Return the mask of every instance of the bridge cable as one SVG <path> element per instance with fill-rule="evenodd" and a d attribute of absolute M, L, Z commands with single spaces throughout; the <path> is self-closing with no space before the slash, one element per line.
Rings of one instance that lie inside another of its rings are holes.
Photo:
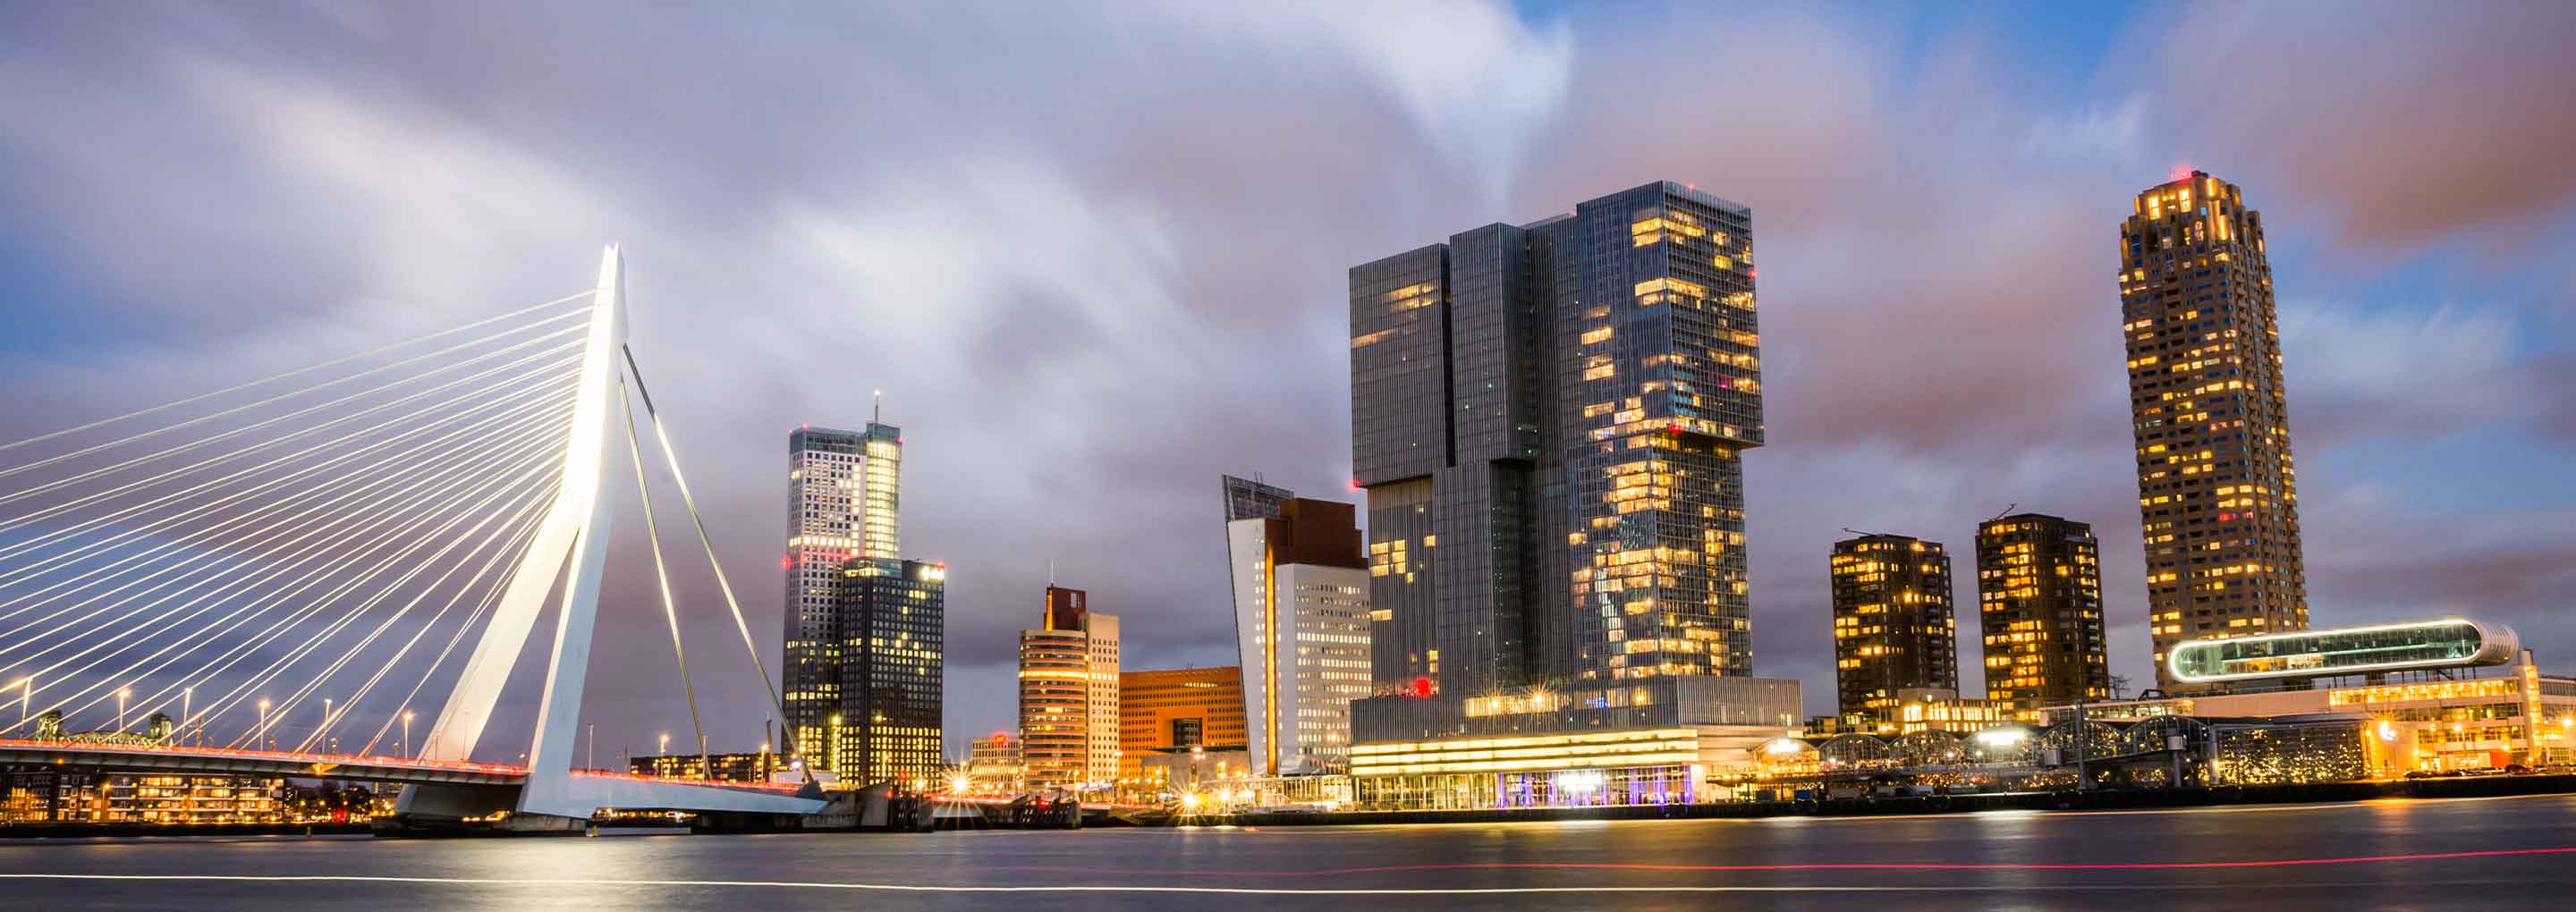
<path fill-rule="evenodd" d="M 360 614 L 390 598 L 394 591 L 428 568 L 425 564 L 416 566 L 391 583 L 289 649 L 287 654 L 274 660 L 220 698 L 212 709 L 218 712 L 247 700 L 251 692 L 266 686 L 290 666 L 344 628 Z M 287 618 L 287 623 L 318 615 L 325 607 L 376 578 L 430 543 L 428 538 L 406 546 Z M 470 511 L 480 510 L 521 482 L 541 482 L 560 470 L 542 464 L 521 478 L 498 488 L 466 509 Z M 236 652 L 216 673 L 283 636 L 285 622 L 272 624 L 257 640 Z M 429 537 L 444 536 L 467 517 L 462 515 L 450 518 L 428 533 Z M 304 696 L 300 693 L 297 698 L 277 706 L 281 715 Z"/>
<path fill-rule="evenodd" d="M 537 327 L 583 315 L 578 311 L 538 321 L 328 380 L 252 402 L 90 446 L 0 470 L 0 479 L 174 431 L 252 410 L 362 378 L 451 354 L 502 339 Z"/>
<path fill-rule="evenodd" d="M 624 416 L 631 454 L 661 599 L 665 612 L 690 715 L 703 777 L 712 780 L 716 774 L 707 756 L 707 743 L 687 666 L 681 632 L 663 553 L 659 543 L 657 522 L 653 512 L 646 472 L 636 432 L 632 404 L 627 396 L 624 378 L 620 375 L 616 393 Z"/>
<path fill-rule="evenodd" d="M 262 616 L 297 595 L 319 584 L 333 574 L 371 553 L 389 539 L 426 524 L 441 511 L 454 509 L 455 498 L 428 514 L 405 519 L 412 509 L 442 495 L 443 488 L 429 488 L 396 496 L 408 499 L 388 509 L 377 510 L 393 498 L 381 498 L 366 507 L 352 512 L 357 516 L 374 518 L 362 521 L 353 531 L 379 530 L 353 553 L 341 555 L 336 562 L 304 573 L 286 587 L 233 611 L 224 617 L 198 628 L 162 650 L 166 652 L 200 636 L 239 626 L 227 624 L 249 610 L 252 617 Z M 316 557 L 330 555 L 334 547 L 344 547 L 350 538 L 345 535 L 335 541 L 304 549 L 303 554 L 285 566 L 268 574 L 273 577 L 312 561 Z M 245 589 L 264 581 L 265 577 L 233 585 L 232 590 Z M 200 597 L 201 602 L 230 593 L 226 590 L 217 590 Z M 545 448 L 531 446 L 522 451 L 541 455 Z M 201 676 L 196 671 L 182 676 L 184 682 Z M 176 619 L 182 621 L 205 610 L 201 609 Z M 532 459 L 521 462 L 542 466 L 542 461 Z M 166 662 L 145 675 L 156 673 Z M 160 696 L 147 698 L 146 705 Z M 124 671 L 130 672 L 134 665 L 129 665 Z M 444 488 L 456 487 L 452 482 Z M 330 531 L 327 524 L 321 531 Z"/>
<path fill-rule="evenodd" d="M 2 452 L 217 397 L 283 379 L 365 358 L 591 296 L 596 292 L 587 290 L 578 293 L 452 328 L 414 337 L 347 356 L 336 358 L 225 388 L 9 443 L 0 445 Z"/>
<path fill-rule="evenodd" d="M 298 705 L 364 652 L 394 624 L 411 613 L 465 567 L 464 561 L 449 566 L 426 584 L 404 605 L 390 613 L 288 697 L 282 705 L 289 708 Z M 528 517 L 540 515 L 549 504 L 543 499 L 530 498 L 508 521 L 494 524 L 503 514 L 493 513 L 414 568 L 415 575 L 452 553 L 474 554 L 503 539 L 503 534 Z M 326 711 L 324 726 L 297 746 L 298 753 L 309 749 L 315 741 L 326 735 L 332 722 L 355 704 L 354 696 L 336 705 L 337 713 Z M 408 577 L 389 586 L 367 605 L 351 612 L 348 617 L 353 621 L 363 611 L 402 588 L 409 581 Z M 464 539 L 483 532 L 483 539 L 471 546 L 460 548 Z M 400 655 L 387 658 L 387 662 L 399 661 Z M 493 559 L 503 556 L 495 551 Z"/>
<path fill-rule="evenodd" d="M 465 616 L 437 655 L 424 666 L 421 676 L 371 737 L 362 753 L 371 754 L 377 744 L 386 736 L 445 664 L 447 659 L 462 642 L 465 634 L 474 629 L 499 601 L 516 575 L 515 565 L 485 590 L 483 597 L 469 614 Z M 510 543 L 506 553 L 523 554 L 532 544 L 543 522 L 541 517 L 522 528 L 520 535 Z M 401 746 L 407 759 L 419 759 L 424 752 L 417 743 L 407 743 Z M 549 502 L 560 493 L 560 482 L 540 500 Z"/>
<path fill-rule="evenodd" d="M 432 461 L 429 465 L 410 475 L 390 474 L 381 479 L 351 488 L 323 503 L 307 509 L 304 514 L 319 513 L 366 494 L 374 489 L 393 482 L 410 482 L 410 487 L 382 497 L 360 508 L 343 511 L 339 517 L 326 520 L 277 546 L 264 545 L 283 533 L 273 531 L 285 520 L 252 534 L 260 537 L 237 543 L 228 542 L 222 548 L 209 548 L 207 553 L 237 554 L 246 562 L 241 565 L 222 568 L 208 575 L 208 579 L 220 579 L 243 569 L 258 570 L 249 561 L 291 551 L 299 544 L 330 532 L 334 526 L 356 523 L 363 529 L 371 520 L 380 525 L 398 521 L 400 513 L 378 509 L 388 502 L 409 495 L 412 504 L 424 503 L 437 492 L 430 485 L 444 481 L 471 464 L 466 461 L 456 461 L 440 469 L 438 463 L 455 458 L 451 456 Z M 286 572 L 310 560 L 312 555 L 346 543 L 346 538 L 306 547 L 291 561 L 228 587 L 197 587 L 203 591 L 197 598 L 178 607 L 184 608 L 228 594 L 232 589 L 245 588 Z M 118 620 L 129 618 L 169 601 L 183 590 L 132 610 Z M 207 609 L 202 608 L 174 618 L 167 615 L 157 620 L 165 621 L 167 630 Z M 65 623 L 45 632 L 23 637 L 25 642 L 37 643 L 70 625 Z M 144 591 L 142 596 L 191 581 L 183 577 L 167 580 L 160 585 Z M 518 447 L 515 454 L 541 455 L 544 451 L 540 442 Z M 116 621 L 112 620 L 93 628 L 66 637 L 72 644 Z M 145 629 L 127 632 L 127 638 L 138 641 L 159 631 L 150 630 L 148 620 Z M 67 606 L 39 619 L 39 623 L 80 605 Z M 494 445 L 483 445 L 483 453 L 507 448 Z M 30 653 L 29 659 L 49 653 L 51 648 Z M 77 623 L 102 612 L 93 612 L 69 623 Z M 480 454 L 469 451 L 466 455 L 468 460 Z M 164 571 L 156 576 L 168 576 L 171 571 Z M 112 595 L 132 585 L 107 593 Z M 8 647 L 0 647 L 0 653 L 8 652 Z M 21 632 L 31 625 L 20 625 Z"/>
<path fill-rule="evenodd" d="M 443 469 L 427 468 L 420 474 L 391 477 L 357 488 L 307 512 L 315 512 L 354 497 L 359 497 L 389 481 L 407 481 L 413 485 L 310 528 L 273 547 L 262 544 L 286 533 L 271 531 L 261 538 L 226 549 L 237 554 L 244 563 L 215 569 L 210 575 L 200 574 L 204 579 L 219 580 L 248 570 L 252 575 L 236 582 L 214 586 L 199 583 L 191 588 L 199 594 L 193 599 L 142 623 L 139 629 L 118 631 L 112 641 L 126 644 L 108 655 L 112 656 L 149 643 L 150 638 L 172 629 L 216 606 L 216 600 L 295 570 L 333 549 L 346 546 L 351 540 L 346 534 L 298 549 L 298 545 L 333 531 L 333 527 L 356 523 L 358 528 L 381 527 L 399 522 L 404 514 L 398 511 L 429 502 L 440 493 L 433 485 L 446 480 L 470 464 L 460 462 Z M 65 642 L 50 644 L 12 663 L 12 667 L 34 660 L 101 632 L 118 621 L 134 618 L 192 590 L 182 589 L 132 609 L 120 618 L 108 620 L 64 638 Z M 549 441 L 538 440 L 516 448 L 524 464 L 546 457 Z M 33 672 L 43 681 L 55 680 L 51 674 L 65 664 L 109 644 L 101 643 Z M 35 636 L 26 637 L 26 642 L 41 642 L 55 633 L 108 609 L 99 610 Z M 256 599 L 209 625 L 217 626 L 269 600 Z M 256 562 L 281 554 L 288 556 L 287 562 L 262 571 Z M 180 576 L 144 592 L 143 596 L 192 581 Z M 164 653 L 210 631 L 200 627 L 164 649 Z M 408 497 L 409 503 L 382 510 L 388 502 Z M 120 670 L 119 679 L 127 679 L 135 665 Z M 309 572 L 308 577 L 335 569 L 337 565 Z M 94 661 L 73 672 L 78 673 L 98 664 Z M 55 615 L 79 606 L 75 605 L 56 610 Z M 550 442 L 560 447 L 561 436 Z M 178 613 L 195 605 L 195 610 Z M 278 595 L 292 596 L 292 590 Z M 150 660 L 149 655 L 135 664 Z"/>
<path fill-rule="evenodd" d="M 267 597 L 235 609 L 229 614 L 164 647 L 160 652 L 165 653 L 203 635 L 219 629 L 231 629 L 240 625 L 227 625 L 245 612 L 250 612 L 253 617 L 263 616 L 301 593 L 310 589 L 328 579 L 331 575 L 352 565 L 373 553 L 389 540 L 429 524 L 441 512 L 453 510 L 461 500 L 455 497 L 448 497 L 449 506 L 407 519 L 402 519 L 413 507 L 444 495 L 439 488 L 409 493 L 406 502 L 388 510 L 377 511 L 386 501 L 382 498 L 365 509 L 354 511 L 354 515 L 374 518 L 370 521 L 363 521 L 360 527 L 371 526 L 385 530 L 376 533 L 353 552 L 340 556 L 334 563 L 303 573 L 299 580 Z M 216 668 L 209 672 L 208 667 L 222 661 L 224 668 L 231 665 L 226 656 L 217 656 L 202 663 L 194 670 L 181 675 L 178 681 L 166 686 L 158 693 L 146 697 L 144 704 L 147 708 L 162 703 L 186 685 L 209 680 L 223 669 Z M 318 601 L 291 613 L 286 619 L 273 623 L 262 632 L 266 636 L 254 635 L 254 641 L 225 651 L 229 653 L 238 653 L 274 638 L 274 632 L 286 624 L 299 620 L 318 608 Z M 380 561 L 373 570 L 320 601 L 327 601 L 368 578 L 382 572 L 390 564 Z M 323 551 L 317 552 L 307 549 L 307 556 L 299 559 L 280 570 L 272 572 L 271 577 L 307 562 L 317 553 L 328 553 L 329 546 L 324 546 Z M 109 678 L 80 689 L 69 696 L 76 699 L 79 695 L 104 687 L 107 681 L 123 678 Z M 76 713 L 96 705 L 108 697 L 103 693 L 71 711 Z M 542 458 L 520 460 L 522 464 L 528 464 L 542 470 L 546 461 Z M 542 457 L 548 448 L 531 445 L 523 450 Z M 39 683 L 50 679 L 45 677 L 52 669 L 61 667 L 61 661 L 37 674 Z M 165 662 L 144 674 L 150 676 L 169 664 Z M 234 588 L 256 585 L 260 580 L 252 580 Z M 226 594 L 220 590 L 201 598 L 209 598 Z M 345 536 L 333 544 L 345 545 L 349 539 Z M 152 659 L 148 656 L 134 664 Z M 445 488 L 454 488 L 456 484 L 450 483 Z M 466 496 L 470 497 L 473 490 L 469 488 Z"/>
<path fill-rule="evenodd" d="M 630 348 L 620 345 L 621 349 L 663 454 L 712 568 L 722 594 L 775 712 L 782 722 L 788 719 L 774 682 L 766 669 L 739 604 L 719 561 L 701 514 L 696 507 L 666 430 L 658 415 Z M 808 764 L 799 764 L 804 780 L 812 783 L 813 777 Z"/>
<path fill-rule="evenodd" d="M 497 596 L 498 584 L 506 582 L 513 574 L 508 559 L 524 552 L 526 542 L 543 519 L 544 513 L 535 508 L 549 506 L 554 499 L 554 489 L 550 488 L 547 494 L 534 500 L 522 512 L 515 528 L 506 529 L 510 534 L 503 546 L 492 550 L 484 562 L 431 617 L 422 623 L 393 655 L 377 665 L 374 673 L 346 698 L 344 706 L 354 708 L 408 656 L 414 647 L 469 594 L 488 592 Z M 361 754 L 373 749 L 375 741 L 372 737 Z M 481 583 L 487 576 L 495 581 L 491 586 Z M 468 615 L 466 624 L 480 615 Z"/>
<path fill-rule="evenodd" d="M 0 496 L 2 505 L 203 446 L 390 390 L 413 378 L 404 378 L 239 428 L 228 430 L 187 443 Z M 238 455 L 322 429 L 370 410 L 290 433 L 252 447 L 204 459 L 129 487 L 158 480 L 213 465 Z M 376 407 L 382 408 L 467 383 L 554 353 L 571 351 L 582 346 L 582 342 L 574 341 L 409 396 Z M 579 327 L 539 337 L 466 360 L 424 372 L 425 377 L 464 367 L 560 336 L 576 333 Z M 11 524 L 22 524 L 23 517 Z"/>
<path fill-rule="evenodd" d="M 312 486 L 310 490 L 289 496 L 204 530 L 174 535 L 169 542 L 123 559 L 7 603 L 0 603 L 1 609 L 36 600 L 33 604 L 0 614 L 0 621 L 16 616 L 54 599 L 69 596 L 115 579 L 105 574 L 187 544 L 199 544 L 198 554 L 112 590 L 99 598 L 125 591 L 157 577 L 164 577 L 189 565 L 219 556 L 231 556 L 237 549 L 238 534 L 234 539 L 214 540 L 214 534 L 282 510 L 310 498 L 337 491 L 325 504 L 308 508 L 245 535 L 256 536 L 274 529 L 285 523 L 311 515 L 341 501 L 383 484 L 408 480 L 416 484 L 425 480 L 418 477 L 406 479 L 399 475 L 404 466 L 392 460 L 382 460 L 337 476 L 325 484 Z M 524 411 L 529 418 L 517 418 L 501 427 L 507 429 L 527 426 L 531 420 L 550 422 L 546 410 L 561 411 L 559 403 L 570 398 L 569 393 L 552 400 L 535 400 L 495 418 L 509 418 Z M 49 620 L 88 601 L 55 610 L 35 620 L 21 623 L 21 628 Z M 460 449 L 469 454 L 477 451 L 490 452 L 500 445 L 488 442 L 469 445 Z M 420 471 L 444 463 L 450 456 L 439 456 L 425 461 Z M 381 474 L 379 479 L 354 487 L 350 486 L 372 474 Z M 450 433 L 450 437 L 478 428 L 494 419 L 487 419 L 470 428 Z M 109 544 L 134 534 L 130 531 L 101 544 Z M 87 585 L 73 586 L 92 577 L 103 577 Z M 13 647 L 0 645 L 0 655 L 6 655 Z M 95 546 L 74 551 L 97 550 Z M 55 592 L 71 586 L 69 592 Z M 404 435 L 384 441 L 390 443 Z M 148 531 L 152 524 L 142 527 Z M 504 442 L 510 438 L 496 438 Z"/>
<path fill-rule="evenodd" d="M 542 357 L 573 351 L 582 345 L 577 341 L 559 348 L 540 353 L 469 376 L 452 380 L 435 387 L 324 422 L 311 428 L 294 431 L 277 438 L 213 457 L 154 476 L 6 520 L 0 520 L 1 532 L 85 506 L 89 503 L 151 485 L 327 428 L 397 406 L 474 381 Z M 577 354 L 540 367 L 540 369 L 571 367 L 581 359 Z"/>
<path fill-rule="evenodd" d="M 360 456 L 484 411 L 489 406 L 520 401 L 530 390 L 523 390 L 450 412 L 456 400 L 441 402 L 223 476 L 88 519 L 0 549 L 0 557 L 7 557 L 98 526 L 174 502 L 225 483 L 250 476 L 355 439 L 372 440 L 368 444 L 223 497 L 180 514 L 143 524 L 101 544 L 110 543 L 152 528 L 177 521 Z M 412 418 L 445 411 L 447 416 L 418 428 L 382 435 L 377 433 Z M 22 570 L 15 576 L 0 575 L 0 583 L 23 579 L 36 570 L 79 555 L 77 548 L 73 553 L 54 557 Z"/>

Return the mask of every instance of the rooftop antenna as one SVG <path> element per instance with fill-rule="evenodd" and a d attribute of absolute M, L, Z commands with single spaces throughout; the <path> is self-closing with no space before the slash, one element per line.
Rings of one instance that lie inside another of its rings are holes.
<path fill-rule="evenodd" d="M 873 402 L 871 423 L 881 423 L 882 411 L 882 390 L 876 390 L 872 392 Z"/>
<path fill-rule="evenodd" d="M 2012 513 L 2018 506 L 2017 501 L 2009 504 L 2005 509 L 1989 519 L 1988 522 L 1992 522 Z"/>
<path fill-rule="evenodd" d="M 1050 558 L 1048 569 L 1048 585 L 1053 588 L 1057 583 L 1056 575 L 1056 562 Z"/>
<path fill-rule="evenodd" d="M 1844 527 L 1840 530 L 1856 536 L 1869 537 L 1879 536 L 1896 537 L 1893 533 L 1875 532 L 1871 532 Z"/>

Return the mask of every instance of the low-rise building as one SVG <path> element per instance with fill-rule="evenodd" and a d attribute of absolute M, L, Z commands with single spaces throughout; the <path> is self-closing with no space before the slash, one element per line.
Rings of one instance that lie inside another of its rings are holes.
<path fill-rule="evenodd" d="M 630 770 L 633 775 L 726 782 L 760 783 L 772 781 L 777 773 L 788 768 L 777 754 L 766 752 L 710 754 L 703 757 L 693 754 L 635 756 L 630 761 Z"/>
<path fill-rule="evenodd" d="M 1381 696 L 1352 703 L 1351 779 L 1355 804 L 1361 808 L 1434 809 L 1684 803 L 1715 799 L 1710 777 L 1752 765 L 1752 748 L 1801 728 L 1800 686 L 1796 680 L 1672 675 L 1480 695 Z"/>
<path fill-rule="evenodd" d="M 285 780 L 243 776 L 110 773 L 43 767 L 0 770 L 0 824 L 65 823 L 132 823 L 170 825 L 192 825 L 281 822 L 286 818 L 278 797 Z"/>
<path fill-rule="evenodd" d="M 2509 628 L 2457 618 L 2432 621 L 2182 642 L 2171 648 L 2166 673 L 2176 681 L 2217 692 L 2086 704 L 2080 710 L 2086 718 L 2113 722 L 2171 716 L 2256 719 L 2344 717 L 2358 721 L 2371 775 L 2576 762 L 2576 680 L 2544 676 Z M 2040 722 L 2072 719 L 2080 709 L 2066 704 L 2042 709 Z"/>

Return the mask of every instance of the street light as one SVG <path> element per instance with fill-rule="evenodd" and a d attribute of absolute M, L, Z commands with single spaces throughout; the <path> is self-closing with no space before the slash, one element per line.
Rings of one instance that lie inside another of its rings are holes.
<path fill-rule="evenodd" d="M 328 734 L 332 719 L 331 711 L 332 705 L 332 698 L 322 698 L 325 710 L 324 717 L 320 731 L 317 732 L 316 739 L 327 751 L 329 743 Z"/>
<path fill-rule="evenodd" d="M 257 701 L 257 722 L 254 741 L 254 750 L 267 750 L 265 733 L 267 722 L 267 712 L 271 704 L 269 698 L 263 697 Z"/>
<path fill-rule="evenodd" d="M 120 688 L 118 695 L 119 702 L 117 731 L 120 735 L 126 732 L 127 709 L 127 702 L 130 696 L 130 688 Z"/>
<path fill-rule="evenodd" d="M 659 748 L 657 752 L 660 755 L 667 756 L 668 752 L 667 748 L 670 735 L 666 732 L 659 734 Z"/>
<path fill-rule="evenodd" d="M 409 730 L 413 716 L 413 711 L 405 710 L 401 717 L 403 733 L 401 753 L 407 758 L 412 757 L 409 748 Z"/>
<path fill-rule="evenodd" d="M 181 727 L 181 738 L 186 737 L 193 723 L 192 699 L 193 687 L 183 687 L 183 717 Z"/>

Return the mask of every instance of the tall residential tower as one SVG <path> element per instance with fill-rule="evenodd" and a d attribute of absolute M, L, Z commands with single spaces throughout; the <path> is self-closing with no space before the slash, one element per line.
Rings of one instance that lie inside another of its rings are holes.
<path fill-rule="evenodd" d="M 2303 630 L 2309 625 L 2274 293 L 2260 214 L 2246 207 L 2239 187 L 2195 171 L 2139 194 L 2121 230 L 2119 274 L 2156 669 L 2160 686 L 2172 689 L 2168 653 L 2179 640 Z"/>
<path fill-rule="evenodd" d="M 1987 698 L 2015 711 L 2109 699 L 2111 695 L 2102 609 L 2097 542 L 2088 524 L 2033 512 L 1995 518 L 1980 525 L 1976 542 L 1980 619 Z"/>
<path fill-rule="evenodd" d="M 1545 681 L 1681 675 L 1749 675 L 1751 668 L 1740 453 L 1763 442 L 1750 210 L 1683 184 L 1659 181 L 1578 204 L 1570 213 L 1522 226 L 1495 224 L 1350 269 L 1354 481 L 1366 490 L 1373 674 L 1378 687 L 1472 693 Z"/>
<path fill-rule="evenodd" d="M 1956 638 L 1950 561 L 1941 544 L 1901 535 L 1875 534 L 1836 542 L 1830 560 L 1838 709 L 1848 723 L 1892 722 L 1910 690 L 1940 690 L 1955 698 L 1957 686 Z"/>

